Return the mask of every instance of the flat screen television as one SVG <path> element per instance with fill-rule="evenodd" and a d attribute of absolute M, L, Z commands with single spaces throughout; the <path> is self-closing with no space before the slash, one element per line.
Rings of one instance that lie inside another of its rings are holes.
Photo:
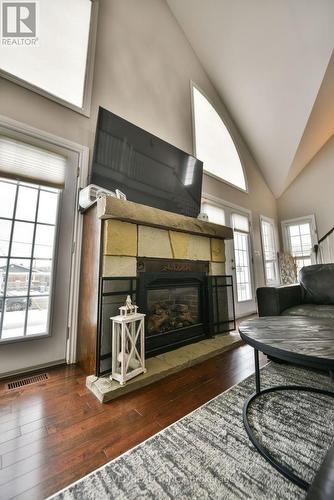
<path fill-rule="evenodd" d="M 100 107 L 98 117 L 93 158 L 89 182 L 109 190 L 114 190 L 118 189 L 124 193 L 128 200 L 150 206 L 188 216 L 197 217 L 200 211 L 203 165 L 201 161 L 105 109 Z"/>

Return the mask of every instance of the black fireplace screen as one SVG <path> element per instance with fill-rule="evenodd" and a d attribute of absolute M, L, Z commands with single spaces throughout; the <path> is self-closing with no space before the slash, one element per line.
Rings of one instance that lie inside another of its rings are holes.
<path fill-rule="evenodd" d="M 109 277 L 105 278 L 100 278 L 98 315 L 97 341 L 96 372 L 96 376 L 102 376 L 111 372 L 112 368 L 112 345 L 110 317 L 115 316 L 119 314 L 119 307 L 124 305 L 125 299 L 129 294 L 134 304 L 136 301 L 136 291 L 137 277 L 116 277 L 118 278 Z"/>
<path fill-rule="evenodd" d="M 225 275 L 223 276 L 208 276 L 207 279 L 208 303 L 209 307 L 209 330 L 212 336 L 229 331 L 235 330 L 236 326 L 235 321 L 235 310 L 233 288 L 233 278 L 229 275 Z"/>
<path fill-rule="evenodd" d="M 147 310 L 142 312 L 146 312 L 146 335 L 148 340 L 158 338 L 159 335 L 167 336 L 190 327 L 203 326 L 206 336 L 209 337 L 236 329 L 235 328 L 235 319 L 232 276 L 205 276 L 205 293 L 190 283 L 185 286 L 170 286 L 147 289 Z M 100 279 L 98 317 L 96 375 L 101 376 L 106 375 L 111 372 L 112 363 L 111 340 L 111 326 L 110 317 L 118 315 L 120 306 L 124 304 L 127 295 L 131 296 L 132 302 L 136 303 L 139 277 L 106 277 Z"/>

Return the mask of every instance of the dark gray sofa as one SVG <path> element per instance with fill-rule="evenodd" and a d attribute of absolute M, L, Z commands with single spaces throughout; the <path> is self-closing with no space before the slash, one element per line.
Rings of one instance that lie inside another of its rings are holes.
<path fill-rule="evenodd" d="M 333 329 L 334 327 L 334 264 L 321 264 L 309 266 L 302 268 L 299 274 L 299 284 L 279 287 L 275 288 L 271 287 L 262 287 L 257 289 L 258 308 L 259 316 L 275 316 L 279 315 L 300 316 L 310 316 L 316 318 L 322 318 L 333 319 Z M 334 500 L 334 445 L 329 450 L 320 468 L 311 485 L 305 500 Z"/>
<path fill-rule="evenodd" d="M 257 289 L 258 310 L 259 316 L 275 316 L 279 315 L 300 316 L 309 316 L 317 318 L 321 318 L 334 319 L 334 264 L 319 264 L 309 266 L 302 268 L 299 274 L 299 284 L 279 287 L 261 287 Z"/>

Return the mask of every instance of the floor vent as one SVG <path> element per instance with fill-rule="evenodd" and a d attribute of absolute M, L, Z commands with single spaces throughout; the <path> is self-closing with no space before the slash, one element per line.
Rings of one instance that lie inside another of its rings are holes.
<path fill-rule="evenodd" d="M 43 373 L 41 374 L 40 374 L 21 379 L 16 380 L 12 382 L 9 382 L 7 385 L 8 390 L 20 388 L 29 385 L 48 380 L 48 375 L 47 373 Z"/>

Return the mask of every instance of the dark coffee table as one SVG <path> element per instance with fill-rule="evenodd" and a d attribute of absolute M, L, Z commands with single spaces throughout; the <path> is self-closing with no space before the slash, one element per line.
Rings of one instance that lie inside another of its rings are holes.
<path fill-rule="evenodd" d="M 303 489 L 307 491 L 309 484 L 284 465 L 278 462 L 267 449 L 263 447 L 256 437 L 250 425 L 248 418 L 248 409 L 251 403 L 261 395 L 282 390 L 310 392 L 321 394 L 334 398 L 334 392 L 310 387 L 293 385 L 289 386 L 274 386 L 261 390 L 259 359 L 259 351 L 278 359 L 307 367 L 329 371 L 333 377 L 334 369 L 334 321 L 329 319 L 320 319 L 304 317 L 279 316 L 277 317 L 264 317 L 242 322 L 239 327 L 240 336 L 245 342 L 254 348 L 255 372 L 255 379 L 256 391 L 245 401 L 243 411 L 243 419 L 246 431 L 251 441 L 264 458 L 282 474 Z"/>

